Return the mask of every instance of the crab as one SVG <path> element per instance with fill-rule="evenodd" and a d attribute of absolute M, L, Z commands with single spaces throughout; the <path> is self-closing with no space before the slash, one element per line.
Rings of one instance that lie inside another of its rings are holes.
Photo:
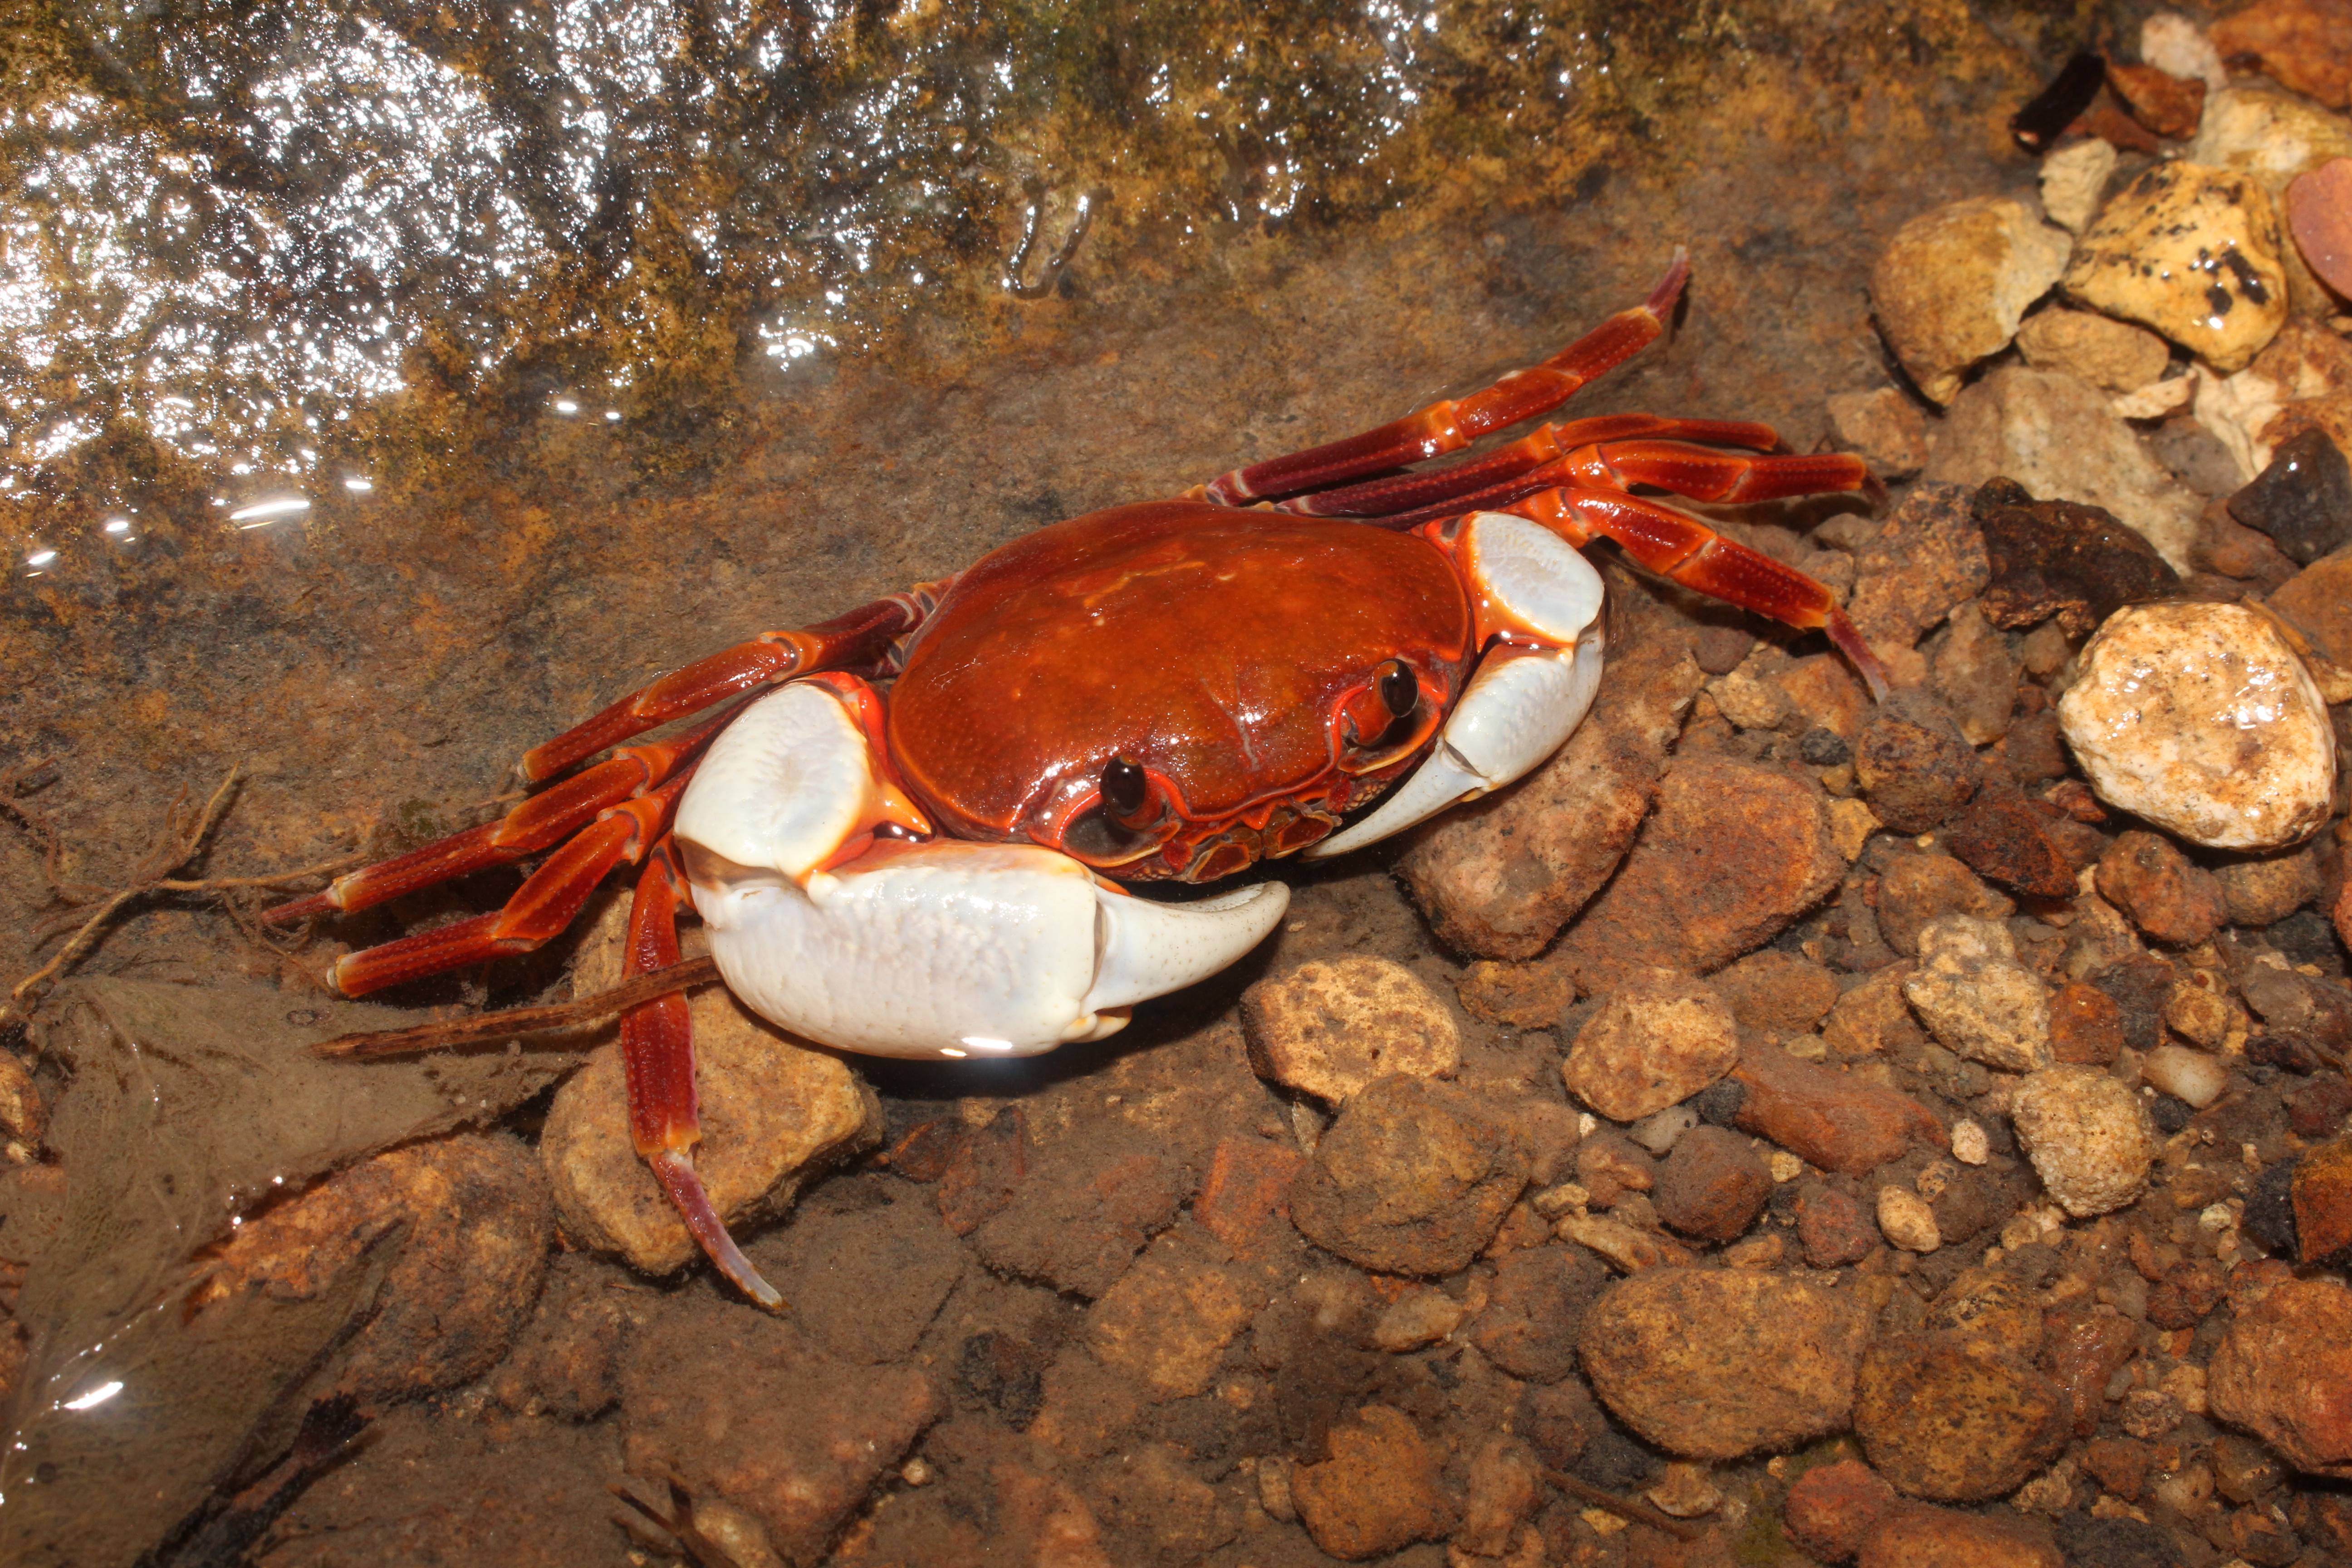
<path fill-rule="evenodd" d="M 800 629 L 770 632 L 674 671 L 525 754 L 519 771 L 538 790 L 499 819 L 355 872 L 268 913 L 278 922 L 360 909 L 493 865 L 550 852 L 501 909 L 341 957 L 331 983 L 349 997 L 533 948 L 563 932 L 607 872 L 636 864 L 625 973 L 638 978 L 679 963 L 678 916 L 699 915 L 720 977 L 747 1006 L 798 1037 L 848 1051 L 901 1057 L 1017 1057 L 1105 1037 L 1139 1004 L 1213 975 L 1254 948 L 1284 915 L 1288 889 L 1272 879 L 1185 901 L 1137 896 L 1127 882 L 1216 883 L 1264 859 L 1353 851 L 1522 776 L 1560 747 L 1591 704 L 1602 668 L 1603 584 L 1579 548 L 1602 537 L 1665 578 L 1798 627 L 1822 628 L 1881 695 L 1884 672 L 1827 588 L 1637 489 L 1715 503 L 1877 488 L 1856 457 L 1790 454 L 1767 425 L 1620 414 L 1554 424 L 1453 466 L 1412 467 L 1544 414 L 1659 336 L 1689 272 L 1681 251 L 1652 293 L 1544 363 L 1370 431 L 1234 470 L 1181 497 L 1097 510 L 1016 538 L 961 572 Z M 697 1176 L 694 1056 L 685 997 L 675 992 L 627 1008 L 621 1023 L 634 1143 L 708 1255 L 753 1300 L 779 1299 L 736 1247 Z M 620 743 L 719 707 L 665 740 Z"/>

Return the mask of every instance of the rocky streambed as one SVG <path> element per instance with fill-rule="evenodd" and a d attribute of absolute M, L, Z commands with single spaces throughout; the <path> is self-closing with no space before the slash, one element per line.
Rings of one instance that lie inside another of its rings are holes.
<path fill-rule="evenodd" d="M 302 532 L 223 528 L 209 503 L 267 503 L 143 427 L 36 463 L 8 505 L 34 565 L 10 590 L 5 955 L 28 976 L 117 889 L 123 922 L 17 1000 L 1 1066 L 1 1557 L 28 1563 L 2322 1563 L 2352 1560 L 2352 1082 L 2343 742 L 2352 691 L 2352 352 L 2343 296 L 2352 46 L 2328 7 L 2268 0 L 2236 15 L 2027 22 L 1776 11 L 1616 49 L 1656 76 L 1546 110 L 1514 72 L 1558 44 L 1482 13 L 1444 20 L 1455 117 L 1397 156 L 1413 206 L 1333 184 L 1320 228 L 1286 226 L 1235 153 L 1220 234 L 1169 163 L 1101 165 L 1118 199 L 1044 302 L 991 292 L 922 330 L 712 393 L 709 425 L 638 438 L 642 405 L 612 390 L 617 446 L 580 422 L 579 381 L 411 382 L 333 461 L 415 451 L 414 475 L 314 500 Z M 982 1069 L 876 1063 L 804 1048 L 710 988 L 695 995 L 708 1181 L 787 1312 L 762 1314 L 714 1281 L 628 1142 L 617 1047 L 593 1033 L 361 1066 L 307 1051 L 341 1032 L 600 990 L 618 973 L 619 905 L 530 958 L 367 1006 L 329 999 L 314 977 L 333 953 L 490 906 L 512 881 L 438 889 L 282 944 L 254 928 L 254 877 L 462 826 L 515 752 L 663 667 L 948 570 L 1013 532 L 1395 413 L 1398 384 L 1465 389 L 1636 297 L 1687 231 L 1697 279 L 1678 334 L 1577 405 L 1755 417 L 1867 457 L 1892 495 L 1711 511 L 1716 527 L 1832 586 L 1894 677 L 1880 704 L 1834 651 L 1604 560 L 1611 662 L 1592 720 L 1533 778 L 1395 845 L 1299 876 L 1286 928 L 1230 974 L 1150 1008 L 1111 1043 Z M 2081 42 L 2107 55 L 2028 153 L 2008 122 Z M 244 791 L 161 828 L 171 791 L 236 762 Z M 1023 155 L 1068 157 L 1097 108 L 1028 122 Z M 1066 208 L 1003 209 L 1005 247 Z"/>

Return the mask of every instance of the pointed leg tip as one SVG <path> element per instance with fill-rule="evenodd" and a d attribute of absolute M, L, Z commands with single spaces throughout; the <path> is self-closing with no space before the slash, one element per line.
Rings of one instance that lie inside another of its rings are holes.
<path fill-rule="evenodd" d="M 259 918 L 263 924 L 288 924 L 300 920 L 339 912 L 333 900 L 331 888 L 264 910 Z"/>
<path fill-rule="evenodd" d="M 1662 321 L 1670 313 L 1690 274 L 1689 252 L 1685 247 L 1676 246 L 1667 271 L 1645 303 L 1645 309 Z"/>

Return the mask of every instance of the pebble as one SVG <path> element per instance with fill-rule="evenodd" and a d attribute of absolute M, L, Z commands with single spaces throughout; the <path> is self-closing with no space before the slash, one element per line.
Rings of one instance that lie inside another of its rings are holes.
<path fill-rule="evenodd" d="M 2324 282 L 2339 295 L 2352 290 L 2352 162 L 2340 157 L 2300 174 L 2288 185 L 2285 201 L 2289 231 L 2305 263 Z"/>
<path fill-rule="evenodd" d="M 2111 60 L 2107 65 L 2106 84 L 2126 105 L 2133 117 L 2158 137 L 2183 142 L 2194 135 L 2200 120 L 2207 87 L 2202 79 L 2179 78 L 2150 66 L 2124 64 Z"/>
<path fill-rule="evenodd" d="M 1357 955 L 1304 963 L 1286 975 L 1252 984 L 1242 995 L 1240 1014 L 1252 1068 L 1263 1079 L 1337 1106 L 1377 1078 L 1393 1074 L 1424 1078 L 1451 1078 L 1460 1068 L 1462 1042 L 1453 1013 L 1439 995 L 1412 970 L 1391 959 Z"/>
<path fill-rule="evenodd" d="M 2125 912 L 2149 939 L 2170 946 L 2192 947 L 2211 938 L 2227 917 L 2226 902 L 2219 881 L 2160 835 L 2135 829 L 2118 836 L 2099 858 L 2095 882 L 2099 894 Z"/>
<path fill-rule="evenodd" d="M 2352 1289 L 2335 1280 L 2289 1279 L 2275 1284 L 2260 1301 L 2239 1310 L 2212 1358 L 2207 1382 L 2208 1405 L 2215 1417 L 2254 1434 L 2300 1471 L 2352 1479 L 2352 1405 L 2342 1394 L 2352 1384 Z"/>
<path fill-rule="evenodd" d="M 1978 594 L 1986 584 L 1987 565 L 1980 531 L 1970 515 L 1969 491 L 1954 485 L 1924 481 L 1913 487 L 1890 517 L 1874 529 L 1866 520 L 1855 518 L 1855 583 L 1847 606 L 1857 626 L 1883 659 L 1908 654 L 1925 632 L 1943 620 L 1955 606 Z M 1852 740 L 1876 709 L 1857 705 L 1845 726 L 1831 725 L 1841 735 Z M 1949 437 L 1939 433 L 1937 449 L 1940 453 Z"/>
<path fill-rule="evenodd" d="M 1238 1134 L 1221 1140 L 1211 1155 L 1208 1171 L 1193 1201 L 1193 1217 L 1239 1258 L 1255 1260 L 1272 1258 L 1296 1243 L 1287 1215 L 1288 1189 L 1304 1166 L 1304 1158 L 1293 1144 L 1248 1134 Z"/>
<path fill-rule="evenodd" d="M 2080 234 L 2098 210 L 2117 161 L 2116 148 L 2101 138 L 2089 137 L 2045 155 L 2040 167 L 2039 179 L 2045 216 L 2072 233 Z"/>
<path fill-rule="evenodd" d="M 1738 1028 L 1731 1010 L 1709 984 L 1655 969 L 1607 994 L 1576 1035 L 1562 1071 L 1568 1089 L 1579 1100 L 1612 1121 L 1632 1122 L 1685 1100 L 1727 1073 L 1739 1058 Z"/>
<path fill-rule="evenodd" d="M 2281 552 L 2298 566 L 2305 566 L 2352 542 L 2352 465 L 2326 432 L 2315 426 L 2277 445 L 2271 462 L 2252 482 L 2228 498 L 2228 511 L 2237 521 L 2271 536 Z M 2340 160 L 2330 167 L 2342 167 L 2352 185 L 2352 160 Z M 2346 203 L 2352 207 L 2352 190 L 2347 190 Z"/>
<path fill-rule="evenodd" d="M 1834 1268 L 1861 1261 L 1878 1247 L 1881 1236 L 1861 1204 L 1845 1193 L 1828 1184 L 1813 1183 L 1801 1189 L 1797 1203 L 1799 1241 L 1807 1264 L 1813 1268 Z"/>
<path fill-rule="evenodd" d="M 2168 597 L 2179 588 L 2179 574 L 2149 542 L 2102 507 L 2061 500 L 2039 500 L 2011 479 L 1996 477 L 1981 486 L 1971 500 L 1971 512 L 1984 537 L 1990 576 L 1983 601 L 1991 623 L 2011 630 L 2031 626 L 2054 616 L 2062 633 L 2079 638 L 2125 605 Z"/>
<path fill-rule="evenodd" d="M 1644 1118 L 1629 1130 L 1631 1139 L 1654 1155 L 1666 1156 L 1699 1121 L 1697 1111 L 1687 1105 L 1670 1106 Z"/>
<path fill-rule="evenodd" d="M 2068 293 L 2096 310 L 2144 324 L 2195 352 L 2224 374 L 2244 369 L 2285 322 L 2288 306 L 2277 211 L 2267 188 L 2250 175 L 2192 163 L 2170 161 L 2149 168 L 2107 203 L 2086 230 L 2064 277 Z"/>
<path fill-rule="evenodd" d="M 1808 1553 L 1826 1563 L 1841 1563 L 1854 1556 L 1877 1521 L 1901 1506 L 1892 1485 L 1858 1459 L 1845 1458 L 1809 1468 L 1790 1489 L 1783 1507 L 1783 1521 L 1790 1537 Z"/>
<path fill-rule="evenodd" d="M 1486 1304 L 1472 1326 L 1469 1338 L 1487 1360 L 1513 1377 L 1535 1384 L 1554 1384 L 1574 1373 L 1576 1340 L 1588 1310 L 1609 1284 L 1609 1272 L 1591 1252 L 1577 1247 L 1545 1246 L 1514 1251 L 1500 1261 Z"/>
<path fill-rule="evenodd" d="M 1568 1214 L 1558 1222 L 1557 1234 L 1602 1258 L 1622 1273 L 1633 1274 L 1661 1268 L 1686 1266 L 1696 1260 L 1693 1252 L 1653 1230 L 1641 1228 L 1616 1219 L 1586 1214 Z"/>
<path fill-rule="evenodd" d="M 2294 623 L 2328 659 L 2340 666 L 2352 664 L 2352 552 L 2340 552 L 2314 563 L 2270 595 L 2268 608 Z"/>
<path fill-rule="evenodd" d="M 2124 1046 L 2120 1007 L 2113 997 L 2094 984 L 2075 980 L 2060 988 L 2051 1002 L 2051 1037 L 2053 1058 L 2062 1063 L 2104 1067 L 2113 1064 Z"/>
<path fill-rule="evenodd" d="M 879 1142 L 881 1118 L 875 1096 L 837 1056 L 796 1043 L 714 985 L 690 994 L 701 1139 L 695 1151 L 696 1168 L 721 1219 L 746 1225 L 783 1212 L 806 1183 L 846 1155 Z M 592 1249 L 614 1253 L 646 1274 L 673 1273 L 702 1254 L 672 1205 L 635 1150 L 628 1126 L 625 1066 L 617 1042 L 599 1047 L 556 1091 L 539 1147 L 566 1234 Z"/>
<path fill-rule="evenodd" d="M 2069 1559 L 2051 1542 L 2024 1520 L 1995 1515 L 1978 1515 L 1940 1508 L 1916 1506 L 1890 1510 L 1864 1539 L 1855 1568 L 2067 1568 Z"/>
<path fill-rule="evenodd" d="M 2169 1043 L 2148 1054 L 2142 1062 L 2142 1079 L 2162 1093 L 2170 1095 L 2200 1110 L 2219 1099 L 2228 1086 L 2228 1068 L 2219 1058 Z"/>
<path fill-rule="evenodd" d="M 2229 78 L 2219 51 L 2194 20 L 2175 12 L 2158 12 L 2142 22 L 2139 39 L 2139 56 L 2146 64 L 2175 77 L 2202 81 L 2210 90 L 2218 91 L 2228 86 Z"/>
<path fill-rule="evenodd" d="M 1986 1163 L 1990 1155 L 1990 1138 L 1983 1126 L 1973 1119 L 1962 1118 L 1953 1123 L 1949 1135 L 1953 1157 L 1964 1164 L 1980 1166 Z"/>
<path fill-rule="evenodd" d="M 1948 824 L 1943 841 L 1958 858 L 1977 873 L 2032 897 L 2059 900 L 2074 894 L 2079 868 L 2059 826 L 2060 816 L 2053 807 L 2013 795 L 1980 795 Z"/>
<path fill-rule="evenodd" d="M 2301 1266 L 2339 1268 L 2352 1249 L 2352 1142 L 2336 1142 L 2312 1151 L 2294 1164 L 2289 1194 L 2295 1226 L 2295 1259 Z"/>
<path fill-rule="evenodd" d="M 1953 610 L 1933 652 L 1929 676 L 1933 689 L 1946 702 L 1963 737 L 1974 747 L 2000 740 L 2009 728 L 2016 694 L 2017 669 L 2005 638 L 1990 626 L 1977 604 L 1964 603 Z"/>
<path fill-rule="evenodd" d="M 2020 1139 L 2050 1195 L 2075 1218 L 2108 1213 L 2134 1202 L 2146 1188 L 2158 1142 L 2140 1100 L 2131 1089 L 2103 1070 L 2061 1064 L 2028 1075 L 2011 1091 L 2011 1114 Z"/>
<path fill-rule="evenodd" d="M 1861 788 L 1878 818 L 1899 833 L 1920 834 L 1933 829 L 1974 794 L 1981 775 L 1981 763 L 1943 703 L 1918 692 L 1904 691 L 1892 696 L 1871 720 L 1855 749 L 1854 766 Z"/>
<path fill-rule="evenodd" d="M 1878 1227 L 1889 1244 L 1906 1252 L 1924 1254 L 1937 1251 L 1944 1243 L 1932 1208 L 1927 1200 L 1913 1190 L 1891 1184 L 1879 1189 L 1876 1206 Z"/>
<path fill-rule="evenodd" d="M 1399 1077 L 1376 1080 L 1350 1100 L 1290 1192 L 1291 1221 L 1308 1240 L 1340 1257 L 1374 1271 L 1429 1277 L 1449 1275 L 1467 1266 L 1487 1244 L 1528 1183 L 1528 1155 L 1515 1130 L 1496 1119 L 1475 1097 L 1431 1080 Z"/>
<path fill-rule="evenodd" d="M 1881 1334 L 1862 1360 L 1856 1383 L 1853 1426 L 1873 1467 L 1905 1493 L 1946 1501 L 1979 1501 L 2011 1492 L 2053 1456 L 2064 1439 L 2067 1414 L 2057 1389 L 2024 1357 L 1987 1337 L 1949 1330 Z"/>
<path fill-rule="evenodd" d="M 1525 1439 L 1498 1435 L 1488 1439 L 1469 1462 L 1462 1521 L 1451 1543 L 1461 1552 L 1478 1558 L 1502 1558 L 1508 1551 L 1522 1524 L 1534 1516 L 1546 1499 L 1540 1462 Z"/>
<path fill-rule="evenodd" d="M 2130 606 L 2111 616 L 2079 657 L 2080 672 L 2057 706 L 2063 730 L 2100 798 L 2202 847 L 2242 849 L 2277 847 L 2306 837 L 2326 822 L 2336 778 L 2335 741 L 2325 705 L 2308 673 L 2268 621 L 2241 605 L 2182 602 Z"/>
<path fill-rule="evenodd" d="M 1776 1046 L 1744 1048 L 1734 1076 L 1747 1092 L 1737 1116 L 1738 1126 L 1766 1138 L 1819 1169 L 1859 1175 L 1905 1153 L 1917 1140 L 1940 1146 L 1946 1135 L 1934 1116 L 1909 1096 L 1859 1076 L 1801 1061 Z"/>
<path fill-rule="evenodd" d="M 1393 1552 L 1417 1541 L 1444 1539 L 1457 1528 L 1457 1513 L 1443 1485 L 1438 1457 L 1406 1414 L 1386 1405 L 1367 1405 L 1328 1432 L 1329 1458 L 1321 1464 L 1297 1466 L 1290 1475 L 1290 1498 L 1301 1522 L 1321 1551 L 1344 1561 L 1360 1561 Z"/>
<path fill-rule="evenodd" d="M 1608 660 L 1592 712 L 1552 758 L 1513 788 L 1443 816 L 1414 833 L 1398 859 L 1396 871 L 1442 941 L 1459 952 L 1486 959 L 1528 959 L 1541 952 L 1617 870 L 1651 806 L 1661 771 L 1703 677 L 1666 625 L 1666 612 L 1643 594 L 1613 595 Z"/>
<path fill-rule="evenodd" d="M 1958 914 L 1941 917 L 1922 931 L 1919 940 L 1921 966 L 1904 984 L 1905 994 L 1936 1039 L 1958 1054 L 2004 1071 L 2031 1072 L 2050 1063 L 2048 993 L 2039 979 L 2018 961 L 2014 939 L 2004 924 Z"/>
<path fill-rule="evenodd" d="M 1265 1291 L 1248 1270 L 1215 1260 L 1204 1247 L 1172 1232 L 1160 1238 L 1098 1299 L 1085 1319 L 1086 1345 L 1104 1366 L 1127 1377 L 1156 1403 L 1199 1394 L 1208 1390 L 1223 1352 L 1265 1303 Z"/>
<path fill-rule="evenodd" d="M 1920 936 L 1929 923 L 1956 913 L 1989 920 L 2003 920 L 2015 910 L 2014 901 L 1982 882 L 1965 863 L 1952 856 L 1930 851 L 1889 855 L 1880 871 L 1876 913 L 1881 933 L 1895 951 L 1915 958 L 1918 954 Z"/>
<path fill-rule="evenodd" d="M 1594 1390 L 1613 1413 L 1642 1437 L 1679 1456 L 1731 1460 L 1759 1450 L 1785 1447 L 1844 1429 L 1852 1409 L 1855 1374 L 1871 1331 L 1870 1311 L 1853 1296 L 1786 1276 L 1730 1270 L 1667 1268 L 1638 1274 L 1614 1286 L 1587 1312 L 1580 1339 L 1582 1361 Z"/>
<path fill-rule="evenodd" d="M 2261 929 L 2280 921 L 2319 897 L 2325 884 L 2315 857 L 2305 847 L 2287 853 L 2232 861 L 2219 868 L 2214 874 L 2221 888 L 2229 921 L 2241 926 Z"/>
<path fill-rule="evenodd" d="M 2211 27 L 2211 45 L 2223 58 L 2252 57 L 2265 74 L 2285 86 L 2332 108 L 2342 109 L 2352 100 L 2352 25 L 2341 9 L 2322 0 L 2259 0 L 2219 21 Z"/>
<path fill-rule="evenodd" d="M 1371 1333 L 1375 1347 L 1391 1353 L 1402 1353 L 1428 1346 L 1451 1335 L 1470 1315 L 1470 1304 L 1435 1287 L 1412 1287 L 1383 1310 Z"/>
<path fill-rule="evenodd" d="M 1676 1232 L 1704 1240 L 1727 1243 L 1743 1235 L 1765 1207 L 1773 1185 L 1768 1169 L 1748 1141 L 1718 1127 L 1698 1127 L 1680 1140 L 1659 1173 L 1653 1199 L 1661 1220 Z"/>
<path fill-rule="evenodd" d="M 1832 394 L 1824 402 L 1840 443 L 1863 457 L 1875 475 L 1890 482 L 1914 476 L 1926 461 L 1930 439 L 1926 417 L 1909 396 L 1897 388 L 1885 387 L 1870 392 Z"/>
<path fill-rule="evenodd" d="M 2097 1430 L 2106 1413 L 2107 1388 L 2117 1373 L 2139 1354 L 2141 1324 L 2107 1305 L 2086 1306 L 2078 1301 L 2051 1310 L 2043 1321 L 2042 1365 L 2063 1396 L 2075 1436 L 2086 1436 Z"/>
<path fill-rule="evenodd" d="M 2105 395 L 2073 375 L 2015 364 L 1996 370 L 1965 391 L 1953 404 L 1923 478 L 1978 489 L 1995 478 L 2009 478 L 2031 496 L 2102 509 L 2150 545 L 2177 573 L 2190 570 L 2190 553 L 2200 534 L 2200 502 L 2156 461 L 2132 427 L 2110 410 Z M 1989 600 L 1986 612 L 1996 625 L 2011 625 Z"/>
<path fill-rule="evenodd" d="M 1824 1026 L 1821 1037 L 1831 1052 L 1843 1058 L 1855 1058 L 1907 1052 L 1926 1043 L 1926 1037 L 1913 1016 L 1900 987 L 1916 967 L 1900 961 L 1872 973 L 1838 999 Z"/>
<path fill-rule="evenodd" d="M 1172 1151 L 1144 1133 L 1114 1134 L 1062 1142 L 1027 1154 L 1025 1171 L 1013 1185 L 1009 1201 L 971 1235 L 981 1259 L 1001 1273 L 1038 1281 L 1088 1300 L 1100 1297 L 1127 1271 L 1150 1237 L 1167 1227 L 1192 1191 L 1192 1173 Z"/>
<path fill-rule="evenodd" d="M 1938 404 L 1949 404 L 1960 388 L 1964 370 L 2011 342 L 2026 309 L 2052 288 L 2066 267 L 2070 246 L 2067 235 L 2044 226 L 2027 205 L 2006 197 L 1975 197 L 1946 205 L 1914 218 L 1899 230 L 1872 270 L 1871 295 L 1877 320 L 1891 346 L 1923 393 Z"/>
<path fill-rule="evenodd" d="M 865 1366 L 828 1357 L 809 1345 L 790 1322 L 714 1299 L 672 1298 L 631 1341 L 622 1381 L 623 1460 L 627 1469 L 641 1476 L 673 1473 L 698 1497 L 715 1496 L 748 1512 L 764 1527 L 775 1550 L 792 1563 L 822 1558 L 835 1531 L 882 1477 L 898 1466 L 918 1436 L 947 1410 L 944 1394 L 929 1374 L 913 1369 Z"/>
<path fill-rule="evenodd" d="M 2053 308 L 2027 318 L 2017 333 L 2018 349 L 2027 363 L 2037 368 L 2067 373 L 2115 395 L 2131 392 L 2161 376 L 2169 363 L 2169 347 L 2155 332 L 2090 311 Z M 2106 161 L 2112 165 L 2112 149 Z"/>
<path fill-rule="evenodd" d="M 1813 779 L 1788 767 L 1712 754 L 1679 754 L 1659 787 L 1658 805 L 1612 881 L 1562 939 L 1559 952 L 1586 993 L 1608 990 L 1633 969 L 1653 963 L 1703 973 L 1760 947 L 1819 901 L 1843 879 L 1846 867 L 1832 836 L 1828 797 Z"/>

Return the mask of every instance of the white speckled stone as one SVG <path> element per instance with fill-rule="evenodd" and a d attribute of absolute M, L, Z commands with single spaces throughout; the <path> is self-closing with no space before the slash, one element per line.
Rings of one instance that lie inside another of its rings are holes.
<path fill-rule="evenodd" d="M 2076 1218 L 2105 1214 L 2131 1204 L 2145 1189 L 2158 1146 L 2156 1133 L 2135 1091 L 2102 1069 L 2061 1064 L 2027 1076 L 2012 1091 L 2011 1113 L 2019 1136 L 2051 1197 Z"/>
<path fill-rule="evenodd" d="M 2251 174 L 2185 163 L 2166 163 L 2148 169 L 2105 205 L 2083 237 L 2065 278 L 2070 295 L 2107 314 L 2144 323 L 2202 356 L 2225 374 L 2244 368 L 2285 323 L 2288 303 L 2277 207 L 2261 182 Z"/>
<path fill-rule="evenodd" d="M 2061 727 L 2100 798 L 2209 848 L 2251 849 L 2284 847 L 2310 835 L 2326 822 L 2336 775 L 2336 748 L 2325 704 L 2309 673 L 2265 619 L 2242 605 L 2179 602 L 2127 606 L 2108 618 L 2080 655 L 2080 672 L 2058 705 Z"/>
<path fill-rule="evenodd" d="M 1958 392 L 1964 369 L 2011 342 L 2026 309 L 2052 288 L 2067 264 L 2071 237 L 2042 223 L 2026 205 L 2007 197 L 1977 197 L 1946 205 L 1914 218 L 1900 229 L 1872 270 L 1872 300 L 1885 337 L 1922 392 L 1939 404 L 1948 404 Z"/>

